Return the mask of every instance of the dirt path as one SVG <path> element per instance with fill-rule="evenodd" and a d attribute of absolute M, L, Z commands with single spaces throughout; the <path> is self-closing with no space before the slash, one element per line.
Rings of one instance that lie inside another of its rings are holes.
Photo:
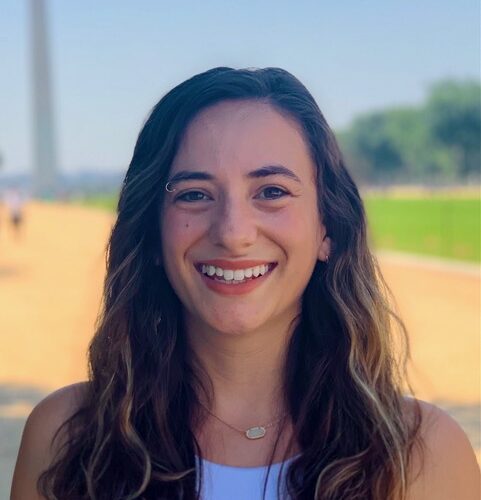
<path fill-rule="evenodd" d="M 86 378 L 86 348 L 91 337 L 97 312 L 104 269 L 104 249 L 113 217 L 103 211 L 68 205 L 50 204 L 33 204 L 28 207 L 26 228 L 18 241 L 12 239 L 4 215 L 0 211 L 0 418 L 23 418 L 42 393 Z M 385 276 L 395 295 L 410 335 L 414 365 L 411 374 L 417 395 L 423 399 L 440 402 L 469 413 L 468 419 L 476 428 L 480 399 L 480 275 L 415 264 L 388 258 L 381 261 Z"/>
<path fill-rule="evenodd" d="M 85 378 L 85 354 L 97 313 L 104 270 L 104 249 L 113 217 L 103 212 L 70 205 L 32 205 L 28 207 L 23 235 L 15 241 L 12 237 L 3 215 L 0 220 L 0 384 L 10 384 L 33 385 L 48 390 Z"/>
<path fill-rule="evenodd" d="M 481 303 L 480 273 L 473 270 L 474 266 L 445 266 L 395 257 L 380 258 L 384 276 L 394 294 L 401 315 L 406 325 L 410 339 L 412 354 L 410 373 L 416 393 L 421 399 L 455 402 L 459 404 L 479 404 L 481 393 L 480 365 Z"/>

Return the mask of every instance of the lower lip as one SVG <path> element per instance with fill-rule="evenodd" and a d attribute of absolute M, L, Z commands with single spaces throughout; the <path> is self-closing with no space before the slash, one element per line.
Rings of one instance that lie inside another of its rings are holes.
<path fill-rule="evenodd" d="M 265 274 L 253 279 L 249 279 L 243 283 L 235 284 L 227 284 L 213 279 L 202 273 L 201 273 L 201 278 L 208 288 L 222 295 L 239 295 L 248 293 L 266 281 L 275 268 L 275 266 Z"/>

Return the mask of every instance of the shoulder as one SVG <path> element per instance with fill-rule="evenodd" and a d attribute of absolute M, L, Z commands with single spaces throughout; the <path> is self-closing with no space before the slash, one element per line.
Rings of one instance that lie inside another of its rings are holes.
<path fill-rule="evenodd" d="M 56 432 L 64 422 L 70 418 L 80 407 L 85 398 L 89 386 L 89 382 L 82 382 L 67 386 L 57 390 L 49 395 L 37 404 L 30 414 L 26 422 L 22 438 L 22 442 L 27 438 L 33 439 L 37 442 L 41 443 L 48 442 L 50 450 L 51 445 L 51 441 Z"/>
<path fill-rule="evenodd" d="M 449 500 L 455 498 L 466 500 L 480 499 L 480 470 L 472 447 L 465 433 L 457 422 L 444 411 L 432 404 L 411 398 L 405 398 L 405 407 L 408 417 L 412 416 L 418 403 L 421 417 L 420 434 L 422 447 L 414 447 L 410 469 L 411 482 L 408 496 L 408 500 L 427 500 L 433 498 L 440 500 Z"/>
<path fill-rule="evenodd" d="M 41 473 L 49 467 L 61 442 L 53 439 L 57 431 L 65 421 L 69 419 L 80 407 L 86 395 L 89 385 L 86 381 L 64 387 L 54 392 L 41 401 L 32 411 L 27 420 L 23 432 L 12 484 L 12 500 L 35 499 L 41 499 L 36 490 L 36 483 Z"/>

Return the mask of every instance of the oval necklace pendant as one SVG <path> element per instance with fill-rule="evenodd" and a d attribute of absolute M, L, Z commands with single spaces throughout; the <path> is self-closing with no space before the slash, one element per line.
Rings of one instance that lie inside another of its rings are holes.
<path fill-rule="evenodd" d="M 260 426 L 256 426 L 250 428 L 245 431 L 245 434 L 248 439 L 259 439 L 264 437 L 266 433 L 266 429 L 264 427 Z"/>

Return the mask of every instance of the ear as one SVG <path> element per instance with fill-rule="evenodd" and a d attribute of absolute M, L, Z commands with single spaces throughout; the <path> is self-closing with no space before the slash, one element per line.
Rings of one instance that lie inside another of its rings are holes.
<path fill-rule="evenodd" d="M 329 236 L 327 236 L 327 233 L 324 227 L 323 228 L 322 234 L 324 235 L 321 243 L 319 247 L 318 258 L 320 261 L 325 262 L 327 263 L 330 257 L 331 253 L 331 240 Z"/>

